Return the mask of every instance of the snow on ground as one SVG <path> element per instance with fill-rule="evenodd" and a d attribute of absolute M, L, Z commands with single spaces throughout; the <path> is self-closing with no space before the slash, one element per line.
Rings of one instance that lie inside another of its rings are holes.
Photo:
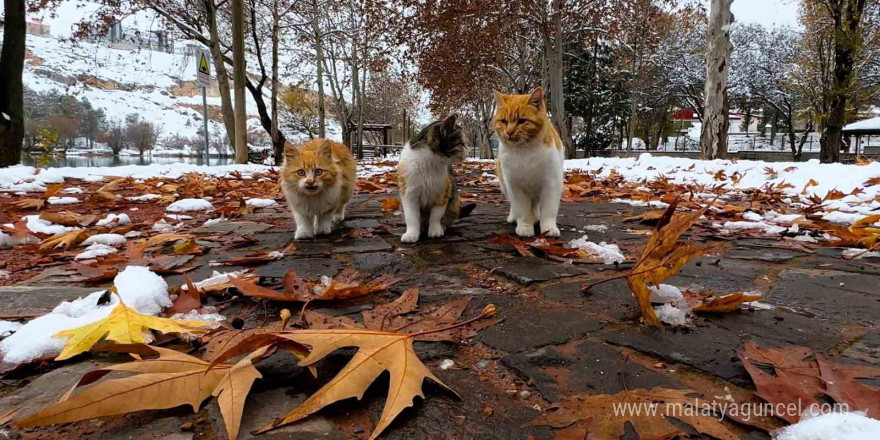
<path fill-rule="evenodd" d="M 629 182 L 651 181 L 663 177 L 667 178 L 671 184 L 717 186 L 733 191 L 764 188 L 770 186 L 778 188 L 790 199 L 788 204 L 795 206 L 808 204 L 810 197 L 824 198 L 830 191 L 838 191 L 849 195 L 828 203 L 824 214 L 827 220 L 847 225 L 870 214 L 880 212 L 880 204 L 875 200 L 880 194 L 880 185 L 866 186 L 867 180 L 880 177 L 880 162 L 874 162 L 867 165 L 821 164 L 816 160 L 804 162 L 781 162 L 713 160 L 709 161 L 680 158 L 655 156 L 645 153 L 636 158 L 598 158 L 567 160 L 564 166 L 567 171 L 598 172 L 597 178 L 606 178 L 613 172 Z M 744 225 L 730 224 L 730 228 L 741 228 L 749 226 L 770 232 L 778 230 L 774 225 L 766 224 Z M 731 179 L 715 180 L 715 174 L 722 170 L 726 176 L 739 176 L 737 182 Z M 623 203 L 646 204 L 642 201 L 618 200 Z M 793 218 L 784 218 L 780 220 L 791 222 Z"/>
<path fill-rule="evenodd" d="M 78 254 L 74 258 L 74 260 L 89 260 L 94 259 L 111 254 L 117 253 L 117 249 L 111 246 L 99 243 L 94 243 L 89 246 L 82 252 Z"/>
<path fill-rule="evenodd" d="M 213 205 L 209 200 L 203 199 L 182 199 L 174 202 L 166 207 L 166 212 L 178 213 L 182 212 L 203 211 L 207 211 L 213 209 Z"/>
<path fill-rule="evenodd" d="M 65 338 L 56 338 L 52 336 L 61 331 L 75 328 L 95 322 L 106 317 L 120 300 L 112 294 L 107 305 L 98 305 L 99 299 L 106 293 L 102 290 L 70 302 L 66 301 L 54 308 L 52 312 L 29 321 L 7 338 L 0 342 L 0 352 L 5 362 L 12 363 L 27 362 L 36 358 L 55 355 L 60 352 L 66 342 Z M 172 302 L 167 292 L 168 287 L 164 279 L 142 266 L 129 266 L 117 275 L 114 281 L 120 295 L 127 306 L 141 313 L 152 315 L 156 315 L 164 308 L 171 306 Z"/>
<path fill-rule="evenodd" d="M 274 200 L 270 199 L 256 198 L 251 198 L 246 200 L 246 203 L 248 206 L 252 206 L 256 208 L 261 208 L 273 206 L 278 203 Z"/>
<path fill-rule="evenodd" d="M 108 213 L 105 217 L 99 220 L 96 224 L 96 226 L 105 226 L 114 223 L 120 226 L 129 224 L 131 221 L 130 217 L 124 213 L 120 214 Z"/>
<path fill-rule="evenodd" d="M 605 242 L 601 242 L 597 244 L 588 240 L 588 237 L 585 235 L 579 239 L 571 240 L 568 247 L 581 249 L 585 251 L 591 256 L 602 260 L 606 264 L 610 264 L 621 263 L 625 261 L 625 258 L 617 244 L 609 244 Z"/>
<path fill-rule="evenodd" d="M 871 419 L 862 414 L 851 412 L 847 413 L 830 413 L 805 419 L 774 434 L 774 440 L 875 440 L 880 438 L 880 420 Z"/>
<path fill-rule="evenodd" d="M 51 205 L 63 205 L 80 203 L 80 200 L 74 197 L 56 197 L 55 196 L 47 198 L 47 203 Z"/>
<path fill-rule="evenodd" d="M 123 235 L 110 233 L 103 234 L 97 234 L 89 237 L 80 244 L 83 246 L 89 246 L 93 244 L 100 244 L 108 246 L 120 246 L 125 244 L 127 240 Z"/>

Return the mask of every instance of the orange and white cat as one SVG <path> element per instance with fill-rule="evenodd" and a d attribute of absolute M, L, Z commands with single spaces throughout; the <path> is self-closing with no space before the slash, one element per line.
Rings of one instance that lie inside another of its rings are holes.
<path fill-rule="evenodd" d="M 349 150 L 345 145 L 325 139 L 313 139 L 302 145 L 299 149 L 288 143 L 284 149 L 284 161 L 281 171 L 280 183 L 293 215 L 296 225 L 295 239 L 312 238 L 316 235 L 329 234 L 332 230 L 332 222 L 345 220 L 345 206 L 352 197 L 356 179 L 356 164 Z"/>
<path fill-rule="evenodd" d="M 499 153 L 496 162 L 497 172 L 502 191 L 509 201 L 511 206 L 507 222 L 516 224 L 516 234 L 523 237 L 535 236 L 534 226 L 536 219 L 540 224 L 540 231 L 551 237 L 558 237 L 560 233 L 556 222 L 563 189 L 564 176 L 563 171 L 564 151 L 562 141 L 548 117 L 542 88 L 537 88 L 527 95 L 508 95 L 495 91 L 496 107 L 494 127 L 500 141 Z"/>

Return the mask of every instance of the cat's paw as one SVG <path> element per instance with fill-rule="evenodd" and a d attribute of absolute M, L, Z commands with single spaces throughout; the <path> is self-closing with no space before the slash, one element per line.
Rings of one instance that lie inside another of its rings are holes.
<path fill-rule="evenodd" d="M 512 213 L 510 213 L 507 218 L 506 222 L 509 224 L 515 224 L 516 222 L 516 218 L 514 214 Z"/>
<path fill-rule="evenodd" d="M 532 237 L 535 235 L 534 231 L 534 227 L 531 223 L 530 224 L 517 226 L 516 230 L 516 234 L 521 237 Z"/>
<path fill-rule="evenodd" d="M 345 220 L 345 214 L 343 213 L 339 214 L 335 214 L 333 217 L 332 221 L 335 222 L 341 222 Z"/>
<path fill-rule="evenodd" d="M 406 243 L 414 243 L 418 241 L 419 237 L 419 233 L 417 232 L 405 232 L 401 237 L 401 242 Z"/>
<path fill-rule="evenodd" d="M 557 226 L 553 225 L 555 226 L 550 226 L 546 228 L 541 227 L 541 232 L 547 236 L 548 237 L 558 237 L 562 234 L 561 233 Z"/>
<path fill-rule="evenodd" d="M 332 231 L 332 224 L 328 223 L 324 224 L 318 224 L 316 227 L 315 231 L 317 235 L 326 235 L 331 233 Z"/>
<path fill-rule="evenodd" d="M 299 240 L 302 239 L 307 239 L 314 238 L 314 233 L 312 230 L 298 229 L 297 229 L 295 233 L 295 239 Z"/>
<path fill-rule="evenodd" d="M 429 225 L 428 233 L 428 237 L 431 238 L 435 238 L 442 237 L 444 234 L 444 230 L 442 226 L 443 225 L 436 224 L 438 225 Z"/>

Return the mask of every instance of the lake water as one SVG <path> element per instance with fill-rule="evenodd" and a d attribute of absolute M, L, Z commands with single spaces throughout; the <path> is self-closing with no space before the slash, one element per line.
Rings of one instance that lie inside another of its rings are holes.
<path fill-rule="evenodd" d="M 22 155 L 22 164 L 39 168 L 74 167 L 109 167 L 129 165 L 170 164 L 182 163 L 200 165 L 204 165 L 204 158 L 198 157 L 183 157 L 151 156 L 147 155 L 143 157 L 133 156 L 79 156 L 53 157 Z M 234 164 L 234 157 L 212 157 L 208 160 L 210 165 L 223 165 Z"/>

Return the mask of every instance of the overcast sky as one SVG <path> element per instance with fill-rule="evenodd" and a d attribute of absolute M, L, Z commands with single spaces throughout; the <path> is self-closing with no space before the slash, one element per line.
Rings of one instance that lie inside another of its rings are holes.
<path fill-rule="evenodd" d="M 788 25 L 793 27 L 798 26 L 797 18 L 800 0 L 733 0 L 732 7 L 732 12 L 737 22 L 750 23 L 758 23 L 771 28 L 775 25 Z M 707 6 L 710 2 L 706 1 Z"/>

